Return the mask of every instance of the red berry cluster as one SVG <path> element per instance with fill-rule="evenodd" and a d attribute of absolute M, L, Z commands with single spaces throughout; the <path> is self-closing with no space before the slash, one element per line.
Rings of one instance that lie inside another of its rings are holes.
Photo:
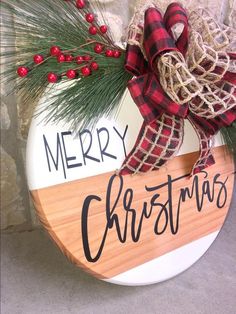
<path fill-rule="evenodd" d="M 95 19 L 95 17 L 93 13 L 87 13 L 85 16 L 86 21 L 91 24 L 88 29 L 90 34 L 93 35 L 95 35 L 100 31 L 101 34 L 106 34 L 108 29 L 109 28 L 105 25 L 101 25 L 98 29 L 98 27 L 94 25 Z M 79 2 L 81 2 L 80 0 Z"/>
<path fill-rule="evenodd" d="M 66 72 L 59 75 L 52 72 L 48 73 L 47 78 L 48 82 L 52 83 L 56 83 L 60 80 L 62 76 L 66 76 L 69 79 L 76 79 L 79 74 L 79 70 L 84 77 L 91 75 L 92 71 L 95 71 L 99 69 L 98 63 L 94 61 L 90 55 L 80 56 L 81 55 L 76 56 L 63 52 L 60 47 L 56 46 L 52 46 L 50 49 L 50 54 L 45 58 L 40 54 L 35 55 L 33 58 L 35 65 L 39 65 L 44 62 L 51 57 L 55 57 L 58 63 L 69 62 L 73 62 L 80 66 L 72 69 L 70 69 Z M 99 32 L 102 36 L 107 33 L 108 27 L 105 25 L 97 26 L 97 23 L 95 23 L 95 17 L 93 13 L 85 13 L 85 19 L 90 25 L 88 29 L 90 35 L 95 35 Z M 104 45 L 100 43 L 96 43 L 94 46 L 94 52 L 98 54 L 102 54 L 109 58 L 118 58 L 121 56 L 121 52 L 118 50 L 114 50 L 104 47 Z M 22 66 L 17 69 L 17 74 L 21 77 L 27 76 L 30 70 L 28 67 Z M 75 5 L 78 9 L 83 10 L 86 6 L 85 0 L 77 0 Z M 69 2 L 71 0 L 64 0 Z M 95 42 L 91 40 L 91 43 Z"/>
<path fill-rule="evenodd" d="M 84 76 L 88 76 L 94 71 L 98 70 L 100 66 L 96 63 L 98 62 L 93 61 L 91 56 L 89 55 L 80 56 L 80 55 L 74 57 L 72 54 L 66 54 L 57 46 L 52 46 L 50 49 L 50 56 L 53 57 L 57 58 L 58 63 L 67 62 L 74 62 L 78 65 L 84 65 L 81 67 L 77 67 L 74 69 L 69 69 L 66 73 L 59 75 L 55 73 L 52 72 L 48 73 L 47 78 L 48 82 L 53 83 L 57 83 L 64 74 L 68 79 L 74 79 L 78 77 L 78 71 L 79 69 L 83 77 Z M 18 68 L 17 72 L 20 77 L 24 77 L 25 76 L 29 73 L 30 69 L 28 67 L 22 66 Z M 33 58 L 35 64 L 39 64 L 47 60 L 41 55 L 35 55 Z"/>
<path fill-rule="evenodd" d="M 104 51 L 104 46 L 102 44 L 98 43 L 94 46 L 94 52 L 100 54 L 103 52 L 105 53 L 106 58 L 107 57 L 111 57 L 118 58 L 121 56 L 121 52 L 118 50 L 107 49 Z"/>
<path fill-rule="evenodd" d="M 99 31 L 101 35 L 103 35 L 107 33 L 108 29 L 107 25 L 103 25 L 99 26 L 94 25 L 95 19 L 95 17 L 93 13 L 86 13 L 85 16 L 86 21 L 91 24 L 88 30 L 91 35 L 96 35 Z M 119 50 L 111 51 L 113 50 L 108 49 L 105 51 L 105 55 L 108 57 L 112 57 L 119 58 L 121 53 L 120 52 Z M 85 7 L 85 1 L 83 0 L 77 0 L 76 3 L 77 8 L 80 9 L 84 9 Z M 97 44 L 94 48 L 94 50 L 96 53 L 100 53 L 103 51 L 103 47 L 101 44 Z"/>
<path fill-rule="evenodd" d="M 51 55 L 52 55 L 57 57 L 57 61 L 60 63 L 65 62 L 73 62 L 83 67 L 78 67 L 71 69 L 67 70 L 67 72 L 60 75 L 60 76 L 52 72 L 49 73 L 47 78 L 49 83 L 54 83 L 58 82 L 60 78 L 64 75 L 69 79 L 74 79 L 78 78 L 79 74 L 79 70 L 84 77 L 91 75 L 92 71 L 95 71 L 99 69 L 99 68 L 98 64 L 94 61 L 92 61 L 92 57 L 89 55 L 79 56 L 81 55 L 75 56 L 74 56 L 70 54 L 63 54 L 59 47 L 55 46 L 54 46 L 50 48 Z"/>

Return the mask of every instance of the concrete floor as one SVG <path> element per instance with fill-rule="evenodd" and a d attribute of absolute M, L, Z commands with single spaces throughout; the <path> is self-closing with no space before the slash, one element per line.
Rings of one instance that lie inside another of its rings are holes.
<path fill-rule="evenodd" d="M 76 313 L 97 314 L 101 313 L 106 314 L 154 314 L 236 314 L 236 308 L 236 194 L 231 209 L 231 210 L 223 229 L 217 239 L 205 255 L 192 267 L 180 275 L 164 283 L 143 287 L 126 287 L 113 285 L 97 280 L 70 264 L 67 260 L 53 244 L 42 230 L 34 231 L 2 236 L 2 267 L 1 290 L 2 314 L 63 314 Z"/>

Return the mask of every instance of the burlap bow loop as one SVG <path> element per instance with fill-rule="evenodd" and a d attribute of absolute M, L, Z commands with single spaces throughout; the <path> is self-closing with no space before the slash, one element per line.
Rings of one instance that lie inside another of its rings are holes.
<path fill-rule="evenodd" d="M 236 102 L 235 83 L 236 85 L 235 58 L 234 53 L 227 52 L 227 46 L 231 41 L 227 34 L 229 30 L 222 29 L 219 25 L 209 14 L 206 10 L 201 9 L 198 11 L 194 11 L 190 14 L 191 28 L 188 53 L 187 51 L 186 61 L 191 72 L 204 87 L 203 91 L 196 97 L 190 101 L 190 110 L 197 115 L 207 119 L 214 118 L 233 108 Z"/>
<path fill-rule="evenodd" d="M 170 52 L 162 55 L 159 59 L 157 63 L 157 67 L 159 71 L 159 79 L 162 87 L 165 92 L 169 97 L 180 105 L 187 104 L 194 97 L 198 95 L 202 92 L 203 87 L 199 83 L 196 78 L 192 75 L 187 66 L 185 60 L 183 56 L 180 52 Z"/>
<path fill-rule="evenodd" d="M 190 111 L 199 117 L 201 116 L 206 119 L 212 119 L 217 117 L 227 112 L 227 113 L 231 110 L 233 110 L 236 104 L 236 89 L 234 85 L 225 81 L 219 81 L 221 82 L 210 84 L 206 84 L 202 93 L 201 93 L 196 97 L 191 100 L 189 106 Z"/>
<path fill-rule="evenodd" d="M 222 80 L 229 68 L 230 58 L 226 52 L 222 51 L 217 51 L 208 45 L 204 43 L 202 36 L 196 31 L 191 31 L 189 49 L 186 58 L 186 62 L 188 66 L 189 70 L 197 79 L 197 80 L 203 84 L 216 82 Z"/>
<path fill-rule="evenodd" d="M 211 152 L 212 138 L 221 127 L 231 124 L 236 118 L 236 102 L 235 79 L 236 71 L 232 70 L 235 59 L 235 53 L 226 51 L 230 40 L 227 36 L 230 31 L 221 28 L 204 10 L 201 17 L 197 12 L 190 13 L 191 21 L 190 35 L 189 32 L 187 12 L 176 2 L 169 5 L 163 18 L 161 13 L 155 6 L 149 3 L 144 14 L 144 23 L 137 17 L 138 24 L 135 28 L 139 30 L 137 34 L 132 31 L 132 37 L 128 43 L 125 68 L 135 76 L 128 84 L 128 88 L 144 119 L 143 124 L 134 147 L 124 162 L 120 171 L 121 174 L 132 174 L 149 171 L 160 168 L 177 153 L 183 141 L 184 129 L 184 119 L 188 119 L 193 126 L 199 138 L 200 148 L 199 158 L 193 167 L 193 175 L 214 163 L 214 159 Z M 182 28 L 177 37 L 172 29 L 181 24 Z M 198 30 L 205 32 L 201 35 Z M 139 31 L 144 30 L 142 35 Z"/>
<path fill-rule="evenodd" d="M 222 51 L 226 50 L 230 43 L 229 28 L 225 27 L 221 27 L 214 17 L 212 17 L 210 13 L 204 8 L 199 7 L 197 10 L 194 10 L 190 13 L 189 18 L 189 24 L 191 25 L 191 29 L 192 29 L 198 32 L 202 37 L 204 42 L 208 43 L 214 50 L 218 51 Z"/>
<path fill-rule="evenodd" d="M 139 109 L 145 121 L 148 123 L 152 121 L 165 112 L 169 114 L 174 114 L 181 117 L 186 117 L 188 110 L 188 105 L 182 106 L 175 101 L 175 99 L 168 97 L 168 92 L 165 94 L 158 78 L 159 77 L 163 77 L 159 72 L 158 61 L 163 56 L 171 51 L 177 53 L 178 49 L 175 44 L 174 40 L 166 29 L 163 17 L 159 11 L 155 8 L 151 7 L 146 10 L 144 24 L 144 42 L 143 47 L 148 63 L 146 60 L 139 46 L 129 44 L 127 48 L 126 61 L 125 66 L 127 71 L 138 77 L 129 82 L 128 86 L 129 90 Z M 169 27 L 174 25 L 169 23 Z M 181 40 L 181 44 L 183 44 L 183 40 Z M 168 21 L 169 17 L 165 19 Z"/>

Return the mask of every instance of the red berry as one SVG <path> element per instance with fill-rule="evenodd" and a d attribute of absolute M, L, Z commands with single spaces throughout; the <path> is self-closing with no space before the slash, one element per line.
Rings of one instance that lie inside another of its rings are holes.
<path fill-rule="evenodd" d="M 60 47 L 56 46 L 52 46 L 50 49 L 50 53 L 52 56 L 56 56 L 60 54 L 61 52 L 61 51 Z"/>
<path fill-rule="evenodd" d="M 87 66 L 81 68 L 81 72 L 83 76 L 89 76 L 91 73 L 91 71 L 89 67 Z"/>
<path fill-rule="evenodd" d="M 121 56 L 121 52 L 118 50 L 114 50 L 113 53 L 113 57 L 115 58 L 119 58 Z"/>
<path fill-rule="evenodd" d="M 72 59 L 74 59 L 72 55 L 65 55 L 65 60 L 66 62 L 70 62 L 74 60 Z"/>
<path fill-rule="evenodd" d="M 83 55 L 83 60 L 86 61 L 88 61 L 92 59 L 93 58 L 89 55 L 85 55 L 84 57 Z"/>
<path fill-rule="evenodd" d="M 76 78 L 77 74 L 78 73 L 74 70 L 71 69 L 66 72 L 66 77 L 67 75 L 68 79 L 72 79 Z"/>
<path fill-rule="evenodd" d="M 94 15 L 92 13 L 88 13 L 88 15 L 87 13 L 85 17 L 87 22 L 92 23 L 94 20 Z"/>
<path fill-rule="evenodd" d="M 84 59 L 82 56 L 79 56 L 75 57 L 75 59 L 76 63 L 80 65 L 81 64 L 83 63 Z"/>
<path fill-rule="evenodd" d="M 107 49 L 105 52 L 106 56 L 109 57 L 113 57 L 113 51 L 111 49 Z"/>
<path fill-rule="evenodd" d="M 76 7 L 79 9 L 83 9 L 85 7 L 85 3 L 84 0 L 77 0 L 76 3 Z"/>
<path fill-rule="evenodd" d="M 52 83 L 56 83 L 58 81 L 58 77 L 55 73 L 51 72 L 49 74 L 48 72 L 47 78 L 48 82 Z"/>
<path fill-rule="evenodd" d="M 107 26 L 105 25 L 101 25 L 100 28 L 101 33 L 104 33 L 104 35 L 107 31 Z"/>
<path fill-rule="evenodd" d="M 42 55 L 35 55 L 33 58 L 35 64 L 41 64 L 39 63 L 43 62 L 44 58 Z"/>
<path fill-rule="evenodd" d="M 97 62 L 92 62 L 90 66 L 91 69 L 96 71 L 97 70 L 99 69 L 99 64 L 98 66 Z"/>
<path fill-rule="evenodd" d="M 61 54 L 57 56 L 57 60 L 59 63 L 64 62 L 65 62 L 65 58 L 66 59 L 64 54 Z"/>
<path fill-rule="evenodd" d="M 101 53 L 103 50 L 103 46 L 100 44 L 96 44 L 94 47 L 94 51 L 97 53 Z"/>
<path fill-rule="evenodd" d="M 27 67 L 21 66 L 23 67 L 19 67 L 17 70 L 17 74 L 21 77 L 24 77 L 28 74 L 29 70 Z"/>
<path fill-rule="evenodd" d="M 97 33 L 97 28 L 96 27 L 92 25 L 91 27 L 90 25 L 89 32 L 91 35 L 96 35 Z"/>

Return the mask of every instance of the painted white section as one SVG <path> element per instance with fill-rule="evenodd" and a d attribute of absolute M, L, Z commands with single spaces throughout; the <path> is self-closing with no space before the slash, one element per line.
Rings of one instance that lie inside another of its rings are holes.
<path fill-rule="evenodd" d="M 49 170 L 43 136 L 44 135 L 49 146 L 54 159 L 57 160 L 57 136 L 58 134 L 62 150 L 64 164 L 66 164 L 62 138 L 63 136 L 65 145 L 67 157 L 75 159 L 68 161 L 68 165 L 83 163 L 82 150 L 80 139 L 77 134 L 69 134 L 62 136 L 62 132 L 70 131 L 69 127 L 63 123 L 53 124 L 49 123 L 45 124 L 42 121 L 42 115 L 33 119 L 30 129 L 27 143 L 26 164 L 28 183 L 30 190 L 37 189 L 96 175 L 119 169 L 125 157 L 122 141 L 114 129 L 114 126 L 122 136 L 128 124 L 128 128 L 125 140 L 125 145 L 127 154 L 131 150 L 138 134 L 143 121 L 141 116 L 129 93 L 127 91 L 116 116 L 111 119 L 101 119 L 92 132 L 93 141 L 90 153 L 91 155 L 101 159 L 98 139 L 97 130 L 105 126 L 109 132 L 110 139 L 107 151 L 115 155 L 117 159 L 112 159 L 108 157 L 104 156 L 104 160 L 99 163 L 87 159 L 86 164 L 81 167 L 75 167 L 66 169 L 66 179 L 64 176 L 62 160 L 59 153 L 58 170 L 54 167 L 52 157 L 49 155 L 50 160 L 51 172 Z M 183 143 L 178 155 L 181 155 L 199 150 L 199 142 L 196 134 L 189 122 L 185 120 L 185 134 Z M 89 144 L 89 136 L 83 136 L 82 140 L 85 151 Z M 106 144 L 106 134 L 103 133 L 101 146 Z M 216 146 L 221 145 L 221 141 L 220 136 L 216 136 Z M 47 105 L 47 99 L 43 98 L 40 105 L 41 107 Z"/>
<path fill-rule="evenodd" d="M 218 235 L 219 231 L 213 233 L 198 240 L 192 242 L 160 257 L 143 264 L 130 270 L 125 272 L 105 281 L 117 284 L 133 286 L 153 284 L 167 280 L 179 274 L 187 269 L 197 261 L 207 250 L 213 242 Z"/>
<path fill-rule="evenodd" d="M 66 179 L 64 178 L 63 167 L 60 157 L 59 162 L 58 171 L 56 171 L 50 156 L 51 172 L 49 171 L 43 136 L 44 134 L 46 139 L 55 160 L 57 153 L 57 134 L 59 134 L 60 142 L 63 148 L 62 137 L 61 132 L 71 131 L 68 126 L 61 123 L 56 124 L 42 123 L 42 116 L 37 117 L 32 120 L 27 143 L 26 162 L 26 166 L 29 190 L 52 186 L 57 184 L 113 171 L 120 168 L 125 156 L 122 140 L 117 134 L 113 127 L 123 136 L 126 126 L 128 125 L 125 144 L 127 154 L 132 148 L 136 137 L 142 124 L 142 118 L 136 106 L 127 92 L 125 98 L 116 116 L 112 119 L 101 119 L 92 132 L 93 141 L 91 147 L 90 154 L 101 160 L 101 156 L 99 146 L 97 130 L 105 126 L 109 133 L 110 139 L 107 151 L 115 155 L 117 159 L 112 159 L 108 157 L 104 156 L 104 160 L 99 163 L 86 159 L 86 166 L 70 168 L 66 170 Z M 70 164 L 83 163 L 82 150 L 80 139 L 76 134 L 64 135 L 64 139 L 67 155 L 67 157 L 76 157 Z M 88 148 L 90 139 L 88 135 L 84 135 L 82 139 L 84 151 Z M 101 133 L 102 145 L 105 146 L 106 142 L 106 133 Z M 45 106 L 43 100 L 41 106 Z"/>

